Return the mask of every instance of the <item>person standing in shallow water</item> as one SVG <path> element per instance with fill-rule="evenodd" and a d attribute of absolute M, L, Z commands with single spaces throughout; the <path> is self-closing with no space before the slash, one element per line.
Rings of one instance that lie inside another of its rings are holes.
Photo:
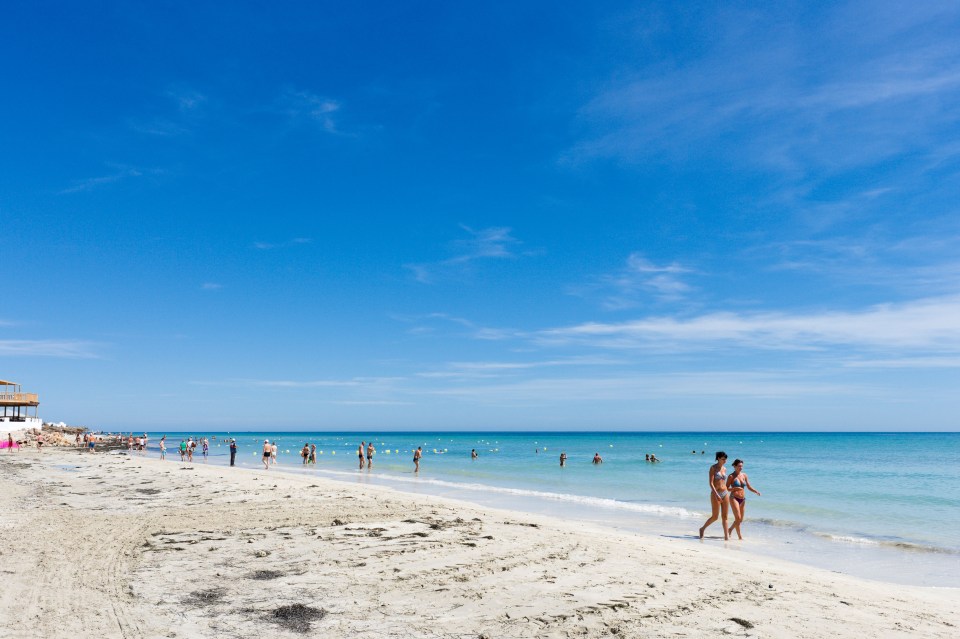
<path fill-rule="evenodd" d="M 718 451 L 715 456 L 716 462 L 710 468 L 708 472 L 708 481 L 711 491 L 710 497 L 712 510 L 712 514 L 699 530 L 699 538 L 703 539 L 705 530 L 720 517 L 723 525 L 724 540 L 729 540 L 729 531 L 727 525 L 729 505 L 729 491 L 727 487 L 727 475 L 725 464 L 727 457 L 726 452 Z"/>
<path fill-rule="evenodd" d="M 358 448 L 359 469 L 363 469 L 365 464 L 364 456 L 365 442 L 362 441 Z"/>
<path fill-rule="evenodd" d="M 235 466 L 235 461 L 237 453 L 237 444 L 235 439 L 231 439 L 230 446 L 230 466 Z"/>
<path fill-rule="evenodd" d="M 758 495 L 762 494 L 750 484 L 746 474 L 742 470 L 744 461 L 736 458 L 733 463 L 734 473 L 728 476 L 726 485 L 730 491 L 730 503 L 735 519 L 734 523 L 728 528 L 728 535 L 736 530 L 739 540 L 743 539 L 740 528 L 745 515 L 745 488 Z"/>
<path fill-rule="evenodd" d="M 369 442 L 366 450 L 366 454 L 367 466 L 368 470 L 372 467 L 373 463 L 373 459 L 375 451 L 374 445 L 371 440 L 371 442 Z"/>
<path fill-rule="evenodd" d="M 268 440 L 264 440 L 263 448 L 262 459 L 265 469 L 269 470 L 270 463 L 273 456 L 273 448 Z"/>
<path fill-rule="evenodd" d="M 418 447 L 414 452 L 413 461 L 415 465 L 415 473 L 419 473 L 419 466 L 420 460 L 422 456 L 422 447 Z"/>
<path fill-rule="evenodd" d="M 565 467 L 566 462 L 567 460 L 567 456 L 565 452 L 561 452 L 559 460 L 560 464 L 560 467 Z"/>
<path fill-rule="evenodd" d="M 316 464 L 316 446 L 315 444 L 311 444 L 309 462 L 314 465 Z"/>

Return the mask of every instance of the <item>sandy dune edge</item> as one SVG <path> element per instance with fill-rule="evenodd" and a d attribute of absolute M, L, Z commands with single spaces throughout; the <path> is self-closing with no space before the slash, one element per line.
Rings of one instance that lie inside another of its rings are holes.
<path fill-rule="evenodd" d="M 291 637 L 304 635 L 334 637 L 695 637 L 719 634 L 765 637 L 956 637 L 960 631 L 960 596 L 956 590 L 913 588 L 867 581 L 723 549 L 722 543 L 645 537 L 548 518 L 477 507 L 459 502 L 276 472 L 254 471 L 68 451 L 23 452 L 0 457 L 0 490 L 5 499 L 0 519 L 0 637 Z"/>

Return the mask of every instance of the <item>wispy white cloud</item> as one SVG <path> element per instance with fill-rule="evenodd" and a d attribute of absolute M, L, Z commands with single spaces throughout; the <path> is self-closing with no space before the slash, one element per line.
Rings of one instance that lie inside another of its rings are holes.
<path fill-rule="evenodd" d="M 34 356 L 64 358 L 95 358 L 99 357 L 96 343 L 80 340 L 59 340 L 47 339 L 45 340 L 0 340 L 0 355 L 11 356 L 30 357 Z"/>
<path fill-rule="evenodd" d="M 743 13 L 731 8 L 702 14 L 703 28 L 709 23 L 710 35 L 695 56 L 680 57 L 666 50 L 654 63 L 628 71 L 618 68 L 618 76 L 578 114 L 583 136 L 564 158 L 574 163 L 598 157 L 638 162 L 654 158 L 685 163 L 689 157 L 718 156 L 738 167 L 763 168 L 796 177 L 860 167 L 903 154 L 920 155 L 942 149 L 943 130 L 955 123 L 954 105 L 960 96 L 960 42 L 954 36 L 960 10 L 941 4 L 934 10 L 916 5 L 906 8 L 900 3 L 847 2 L 818 13 L 816 20 L 784 19 L 778 6 Z M 889 26 L 862 17 L 876 12 L 898 15 Z"/>
<path fill-rule="evenodd" d="M 603 294 L 603 307 L 609 310 L 619 310 L 636 307 L 641 304 L 644 298 L 651 298 L 660 302 L 676 302 L 688 296 L 694 289 L 683 279 L 694 270 L 676 262 L 659 265 L 654 263 L 638 251 L 629 255 L 624 266 L 614 273 L 602 276 L 596 284 L 579 287 L 579 290 L 598 291 Z"/>
<path fill-rule="evenodd" d="M 139 133 L 161 137 L 171 137 L 181 135 L 190 131 L 186 126 L 166 118 L 155 118 L 145 121 L 134 119 L 128 120 L 128 126 L 133 130 Z"/>
<path fill-rule="evenodd" d="M 417 373 L 417 377 L 437 379 L 468 378 L 493 378 L 514 373 L 529 371 L 535 369 L 565 368 L 572 369 L 587 367 L 623 365 L 628 362 L 622 359 L 588 356 L 578 356 L 544 360 L 515 361 L 511 362 L 499 361 L 450 362 L 443 370 L 428 371 Z"/>
<path fill-rule="evenodd" d="M 293 380 L 275 379 L 250 379 L 200 380 L 191 382 L 192 385 L 205 386 L 238 387 L 249 388 L 273 388 L 310 389 L 384 386 L 394 382 L 397 378 L 381 377 L 357 377 L 346 379 Z"/>
<path fill-rule="evenodd" d="M 300 237 L 281 242 L 264 242 L 260 241 L 254 242 L 254 248 L 261 250 L 269 250 L 292 247 L 311 243 L 313 239 Z"/>
<path fill-rule="evenodd" d="M 425 283 L 430 283 L 438 279 L 450 277 L 463 272 L 464 268 L 480 260 L 508 259 L 518 257 L 517 249 L 522 243 L 512 235 L 512 229 L 508 227 L 493 227 L 476 230 L 462 224 L 460 228 L 468 234 L 468 238 L 455 240 L 451 245 L 453 256 L 444 260 L 430 263 L 406 264 L 405 268 L 412 272 L 416 280 Z"/>
<path fill-rule="evenodd" d="M 452 325 L 458 328 L 459 333 L 474 339 L 493 341 L 498 341 L 517 338 L 525 334 L 519 329 L 486 327 L 468 319 L 446 313 L 435 312 L 421 315 L 415 315 L 407 316 L 395 314 L 389 315 L 392 319 L 412 325 L 407 332 L 413 335 L 433 335 L 442 331 L 444 326 L 448 327 Z"/>
<path fill-rule="evenodd" d="M 475 230 L 465 225 L 461 225 L 461 228 L 472 236 L 467 239 L 459 239 L 454 242 L 454 246 L 459 249 L 460 254 L 446 260 L 447 263 L 454 264 L 467 262 L 482 258 L 505 258 L 514 257 L 513 247 L 519 244 L 518 240 L 512 236 L 510 227 L 497 227 Z"/>
<path fill-rule="evenodd" d="M 207 96 L 197 91 L 182 89 L 169 89 L 166 94 L 176 105 L 178 110 L 183 113 L 195 112 L 208 102 Z"/>
<path fill-rule="evenodd" d="M 218 290 L 222 288 L 221 284 L 213 282 L 206 282 L 201 285 L 202 290 Z"/>
<path fill-rule="evenodd" d="M 334 404 L 352 406 L 365 406 L 367 405 L 376 406 L 387 405 L 385 406 L 402 405 L 413 405 L 416 403 L 414 402 L 387 400 L 335 400 L 330 403 Z"/>
<path fill-rule="evenodd" d="M 747 258 L 761 261 L 766 271 L 793 271 L 821 276 L 826 281 L 844 285 L 896 291 L 902 294 L 923 295 L 940 295 L 955 292 L 960 278 L 960 231 L 955 222 L 938 224 L 933 220 L 924 220 L 925 228 L 938 230 L 937 236 L 928 234 L 907 236 L 875 227 L 854 235 L 837 235 L 827 238 L 794 240 L 756 245 L 742 252 Z"/>
<path fill-rule="evenodd" d="M 171 137 L 178 136 L 191 132 L 205 115 L 204 107 L 208 101 L 207 95 L 194 90 L 179 88 L 170 88 L 162 94 L 168 101 L 161 103 L 158 114 L 153 116 L 143 116 L 133 117 L 128 120 L 127 125 L 136 132 L 159 137 Z M 174 107 L 171 113 L 170 102 Z"/>
<path fill-rule="evenodd" d="M 708 397 L 723 398 L 730 397 L 780 399 L 797 397 L 850 395 L 875 395 L 878 391 L 868 386 L 813 379 L 804 374 L 785 372 L 760 372 L 721 371 L 705 373 L 638 373 L 629 375 L 526 379 L 504 383 L 484 383 L 471 386 L 458 385 L 432 389 L 426 392 L 431 395 L 454 397 L 480 403 L 546 404 L 593 402 L 636 402 L 640 400 L 660 400 L 667 396 L 673 397 L 702 398 Z"/>
<path fill-rule="evenodd" d="M 855 349 L 931 350 L 960 353 L 960 296 L 947 296 L 894 304 L 877 305 L 860 311 L 830 311 L 806 314 L 790 314 L 783 312 L 753 313 L 716 312 L 689 318 L 660 317 L 617 323 L 588 323 L 541 331 L 534 338 L 542 344 L 582 343 L 604 348 L 703 349 L 751 348 L 758 349 L 812 350 L 840 347 Z"/>
<path fill-rule="evenodd" d="M 155 173 L 156 171 L 146 171 L 142 169 L 131 167 L 120 167 L 113 173 L 107 175 L 76 180 L 68 187 L 60 191 L 60 194 L 71 194 L 91 190 L 103 186 L 116 183 L 131 178 L 137 178 L 141 177 L 148 172 Z"/>
<path fill-rule="evenodd" d="M 328 133 L 335 134 L 344 134 L 338 127 L 336 117 L 341 110 L 341 103 L 336 100 L 318 95 L 307 91 L 288 89 L 278 98 L 277 111 L 292 121 L 312 123 L 319 125 L 321 129 Z"/>
<path fill-rule="evenodd" d="M 925 369 L 960 368 L 960 356 L 952 355 L 934 355 L 936 356 L 875 359 L 855 359 L 843 362 L 843 366 L 847 368 L 876 369 L 901 369 L 908 368 Z"/>

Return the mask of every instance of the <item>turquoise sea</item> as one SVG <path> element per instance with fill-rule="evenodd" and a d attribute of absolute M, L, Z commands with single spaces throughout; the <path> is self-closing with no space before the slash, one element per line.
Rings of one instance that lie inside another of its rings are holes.
<path fill-rule="evenodd" d="M 262 470 L 260 452 L 264 438 L 277 442 L 281 452 L 276 470 L 312 473 L 343 481 L 389 485 L 403 491 L 445 496 L 486 505 L 587 521 L 697 543 L 724 545 L 720 523 L 713 524 L 702 543 L 695 536 L 709 512 L 707 474 L 717 449 L 728 453 L 728 471 L 735 457 L 745 460 L 744 470 L 762 496 L 748 493 L 743 542 L 725 542 L 730 551 L 769 555 L 878 580 L 929 586 L 960 587 L 960 433 L 764 433 L 432 432 L 337 433 L 333 432 L 197 432 L 150 432 L 150 454 L 155 454 L 160 435 L 167 434 L 169 461 L 180 464 L 176 446 L 187 436 L 212 438 L 209 463 L 228 464 L 227 439 L 236 436 L 239 445 L 238 466 Z M 373 469 L 358 470 L 356 450 L 360 442 L 372 440 L 377 450 Z M 304 443 L 316 444 L 320 452 L 316 466 L 304 467 L 298 453 Z M 412 452 L 419 445 L 425 450 L 419 475 L 413 475 Z M 654 465 L 643 460 L 651 452 L 663 461 Z M 591 464 L 595 452 L 603 456 L 603 465 Z M 567 466 L 559 467 L 559 453 L 567 453 Z M 471 461 L 471 449 L 477 450 L 479 458 Z"/>

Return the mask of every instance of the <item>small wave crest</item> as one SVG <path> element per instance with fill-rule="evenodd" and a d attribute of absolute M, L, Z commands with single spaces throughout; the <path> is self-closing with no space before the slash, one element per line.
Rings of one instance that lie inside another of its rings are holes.
<path fill-rule="evenodd" d="M 670 516 L 684 518 L 699 518 L 704 515 L 680 507 L 626 502 L 614 499 L 516 488 L 509 488 L 477 483 L 455 482 L 437 479 L 422 478 L 412 479 L 406 477 L 382 475 L 381 477 L 396 481 L 403 481 L 454 489 L 532 498 L 570 503 L 589 506 L 648 514 Z M 321 473 L 355 478 L 355 473 L 325 470 Z"/>
<path fill-rule="evenodd" d="M 863 546 L 880 547 L 912 552 L 954 555 L 960 554 L 960 551 L 948 548 L 898 540 L 873 539 L 854 535 L 844 535 L 818 532 L 813 533 L 821 538 L 840 543 Z"/>

